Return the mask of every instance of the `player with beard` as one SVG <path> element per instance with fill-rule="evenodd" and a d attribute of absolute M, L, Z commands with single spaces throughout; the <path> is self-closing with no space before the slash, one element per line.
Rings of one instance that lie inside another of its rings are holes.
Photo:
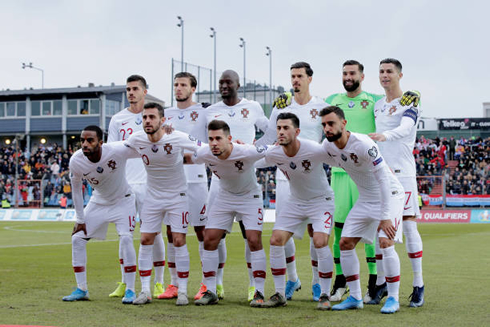
<path fill-rule="evenodd" d="M 109 124 L 107 142 L 123 141 L 128 139 L 133 133 L 143 130 L 142 119 L 142 113 L 145 102 L 145 97 L 147 93 L 147 84 L 145 78 L 139 75 L 132 75 L 127 78 L 126 87 L 126 94 L 130 107 L 124 109 L 113 116 Z M 127 160 L 126 178 L 136 197 L 136 206 L 140 219 L 142 205 L 146 192 L 146 172 L 143 163 L 139 158 Z M 154 288 L 153 295 L 156 297 L 164 292 L 163 285 L 165 257 L 165 248 L 161 232 L 155 238 L 153 250 L 153 264 L 155 272 Z M 119 251 L 122 279 L 115 291 L 108 296 L 113 297 L 123 297 L 126 287 L 126 283 L 124 280 L 124 263 L 122 249 L 120 246 Z"/>

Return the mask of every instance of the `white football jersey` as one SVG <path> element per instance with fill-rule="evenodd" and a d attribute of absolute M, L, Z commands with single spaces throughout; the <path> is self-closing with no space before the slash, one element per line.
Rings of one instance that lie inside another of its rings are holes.
<path fill-rule="evenodd" d="M 112 117 L 109 125 L 107 142 L 124 141 L 128 139 L 132 134 L 143 130 L 142 113 L 135 114 L 130 111 L 127 108 L 117 113 Z M 146 173 L 142 161 L 137 158 L 135 159 L 131 159 L 127 161 L 126 178 L 130 185 L 137 184 L 142 184 L 146 183 Z"/>
<path fill-rule="evenodd" d="M 405 177 L 415 177 L 416 173 L 415 160 L 413 154 L 417 130 L 417 125 L 421 114 L 420 109 L 400 105 L 400 98 L 395 99 L 391 102 L 386 102 L 386 97 L 384 97 L 376 102 L 374 111 L 376 126 L 376 132 L 384 134 L 388 139 L 383 142 L 378 142 L 379 148 L 389 167 L 392 169 L 396 176 Z"/>
<path fill-rule="evenodd" d="M 170 134 L 164 134 L 162 138 L 156 142 L 151 142 L 145 132 L 141 131 L 132 135 L 125 143 L 127 145 L 137 151 L 140 155 L 147 173 L 147 194 L 154 198 L 163 193 L 185 193 L 187 189 L 187 185 L 183 165 L 183 150 L 196 151 L 200 146 L 200 142 L 191 136 L 183 132 L 175 131 Z"/>
<path fill-rule="evenodd" d="M 180 109 L 176 107 L 173 107 L 165 109 L 166 124 L 170 125 L 177 130 L 188 134 L 199 140 L 206 142 L 207 137 L 206 130 L 207 128 L 204 115 L 205 115 L 205 110 L 199 102 L 185 109 Z M 192 183 L 207 182 L 207 178 L 205 165 L 184 165 L 184 169 L 188 183 Z"/>
<path fill-rule="evenodd" d="M 274 107 L 269 120 L 269 125 L 263 137 L 262 137 L 256 142 L 256 146 L 260 146 L 274 144 L 277 138 L 276 126 L 277 122 L 277 116 L 281 113 L 286 112 L 290 112 L 296 115 L 300 119 L 301 138 L 311 140 L 320 143 L 323 136 L 323 129 L 321 123 L 321 118 L 318 113 L 329 104 L 317 97 L 313 96 L 307 104 L 303 105 L 298 104 L 293 97 L 291 105 L 283 109 L 279 109 Z M 276 173 L 276 178 L 282 180 L 286 180 L 286 178 L 282 172 Z"/>
<path fill-rule="evenodd" d="M 319 197 L 330 197 L 333 199 L 333 191 L 330 186 L 327 179 L 326 174 L 323 168 L 323 163 L 325 159 L 325 153 L 321 145 L 313 141 L 299 138 L 300 148 L 298 152 L 294 157 L 290 157 L 285 154 L 282 146 L 272 146 L 267 149 L 265 157 L 266 163 L 276 166 L 286 177 L 289 182 L 290 192 L 293 197 L 303 200 L 310 200 Z"/>
<path fill-rule="evenodd" d="M 193 160 L 196 163 L 205 163 L 216 177 L 220 179 L 220 188 L 225 191 L 234 194 L 245 194 L 251 191 L 259 189 L 255 172 L 254 163 L 265 156 L 266 147 L 258 147 L 248 144 L 239 144 L 233 143 L 233 148 L 230 155 L 227 159 L 223 160 L 212 154 L 209 146 L 204 146 L 195 153 Z"/>
<path fill-rule="evenodd" d="M 268 124 L 268 120 L 264 113 L 263 109 L 259 103 L 255 101 L 243 98 L 239 103 L 233 106 L 228 106 L 222 101 L 208 107 L 205 111 L 205 125 L 207 131 L 207 125 L 213 120 L 221 120 L 226 122 L 230 128 L 230 133 L 234 140 L 240 140 L 248 144 L 253 144 L 255 137 L 255 126 L 264 132 L 266 131 Z"/>

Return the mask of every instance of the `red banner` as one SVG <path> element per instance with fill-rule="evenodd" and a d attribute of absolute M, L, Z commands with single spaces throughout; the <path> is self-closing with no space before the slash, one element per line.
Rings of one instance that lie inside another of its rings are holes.
<path fill-rule="evenodd" d="M 471 210 L 421 210 L 421 218 L 417 219 L 417 222 L 421 222 L 423 223 L 427 222 L 442 223 L 469 223 L 471 216 Z"/>

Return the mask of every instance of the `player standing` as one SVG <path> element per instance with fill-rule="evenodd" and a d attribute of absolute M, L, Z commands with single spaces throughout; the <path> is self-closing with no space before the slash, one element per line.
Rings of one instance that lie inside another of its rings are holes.
<path fill-rule="evenodd" d="M 418 123 L 421 115 L 421 110 L 410 106 L 401 106 L 400 101 L 402 94 L 400 80 L 403 76 L 401 63 L 397 59 L 388 58 L 380 61 L 379 76 L 381 85 L 385 90 L 386 95 L 376 103 L 374 112 L 376 123 L 376 133 L 369 134 L 372 139 L 378 142 L 379 148 L 387 163 L 403 186 L 405 193 L 405 202 L 403 216 L 403 232 L 406 238 L 406 247 L 413 271 L 413 290 L 410 302 L 410 307 L 418 307 L 424 305 L 424 284 L 422 276 L 422 259 L 423 247 L 422 240 L 418 231 L 416 220 L 420 215 L 418 203 L 418 196 L 415 161 L 413 155 Z M 380 277 L 383 273 L 378 273 L 377 296 L 372 300 L 373 304 L 379 304 L 387 285 Z M 378 257 L 378 265 L 382 258 Z"/>
<path fill-rule="evenodd" d="M 326 162 L 331 165 L 342 167 L 350 176 L 356 184 L 359 191 L 359 197 L 349 214 L 344 225 L 340 242 L 341 258 L 341 263 L 350 291 L 350 296 L 339 304 L 333 306 L 331 310 L 342 310 L 362 308 L 363 304 L 359 275 L 359 263 L 355 250 L 356 245 L 360 241 L 371 243 L 375 240 L 377 230 L 379 246 L 383 255 L 383 269 L 386 275 L 388 298 L 380 312 L 385 313 L 393 313 L 399 310 L 399 298 L 400 262 L 394 246 L 395 242 L 402 243 L 402 219 L 404 195 L 402 186 L 385 162 L 376 144 L 366 135 L 346 131 L 347 122 L 342 109 L 331 105 L 321 110 L 322 123 L 327 140 L 323 142 Z"/>
<path fill-rule="evenodd" d="M 270 242 L 270 264 L 275 286 L 275 293 L 266 303 L 259 303 L 259 307 L 274 307 L 286 305 L 285 285 L 286 261 L 284 246 L 293 234 L 302 236 L 307 222 L 312 223 L 314 248 L 318 261 L 318 276 L 321 292 L 317 308 L 321 310 L 330 310 L 329 294 L 333 268 L 333 259 L 328 243 L 334 212 L 334 195 L 323 168 L 324 152 L 321 145 L 314 141 L 298 138 L 300 131 L 300 122 L 296 114 L 283 112 L 277 116 L 277 141 L 280 146 L 273 146 L 267 149 L 265 159 L 266 164 L 277 166 L 283 173 L 289 181 L 290 193 L 287 199 L 283 199 L 283 206 L 277 216 Z"/>
<path fill-rule="evenodd" d="M 188 305 L 187 286 L 189 271 L 189 255 L 186 243 L 186 237 L 189 212 L 188 208 L 187 187 L 183 165 L 182 151 L 187 150 L 195 151 L 199 146 L 197 141 L 187 134 L 176 131 L 168 135 L 162 127 L 165 120 L 163 107 L 156 103 L 149 103 L 144 106 L 143 116 L 144 132 L 140 131 L 132 135 L 124 144 L 139 152 L 147 172 L 147 192 L 141 212 L 141 242 L 138 259 L 140 277 L 142 285 L 142 291 L 132 304 L 145 304 L 151 302 L 150 282 L 151 276 L 151 258 L 155 236 L 161 231 L 162 222 L 171 226 L 173 243 L 175 250 L 175 260 L 178 282 L 178 296 L 176 305 Z"/>
<path fill-rule="evenodd" d="M 131 134 L 143 130 L 142 119 L 142 113 L 147 91 L 147 84 L 145 78 L 139 75 L 132 75 L 127 78 L 126 85 L 126 95 L 130 106 L 112 116 L 109 126 L 107 143 L 127 140 Z M 139 158 L 127 160 L 126 178 L 136 197 L 136 208 L 141 219 L 141 208 L 146 192 L 146 173 L 143 163 Z M 161 233 L 159 233 L 155 239 L 153 251 L 153 263 L 155 271 L 154 290 L 153 295 L 156 297 L 163 293 L 163 279 L 165 259 L 165 248 Z M 118 282 L 118 286 L 114 292 L 109 295 L 111 297 L 122 297 L 126 287 L 124 279 L 124 263 L 122 255 L 122 249 L 120 246 L 119 253 L 122 276 L 122 281 Z"/>
<path fill-rule="evenodd" d="M 135 291 L 136 256 L 133 244 L 133 233 L 135 225 L 135 202 L 134 195 L 125 178 L 125 165 L 128 157 L 137 158 L 137 153 L 126 147 L 120 142 L 107 144 L 103 144 L 103 131 L 97 126 L 91 125 L 84 128 L 81 134 L 81 149 L 75 152 L 71 158 L 69 164 L 74 204 L 76 212 L 76 221 L 72 235 L 72 262 L 78 288 L 70 295 L 63 297 L 63 301 L 89 300 L 86 273 L 86 264 L 87 260 L 86 245 L 91 238 L 105 239 L 108 223 L 114 223 L 120 239 L 120 246 L 124 263 L 124 276 L 126 283 L 125 293 L 122 301 L 125 304 L 131 304 L 135 298 Z M 84 210 L 83 203 L 82 179 L 87 180 L 94 190 L 93 194 L 88 204 Z"/>

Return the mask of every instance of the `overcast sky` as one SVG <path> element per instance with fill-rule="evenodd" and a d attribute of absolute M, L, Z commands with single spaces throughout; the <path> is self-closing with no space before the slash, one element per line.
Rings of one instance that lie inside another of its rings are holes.
<path fill-rule="evenodd" d="M 490 101 L 490 46 L 488 17 L 490 4 L 484 1 L 443 1 L 435 0 L 385 1 L 353 0 L 249 1 L 146 1 L 108 0 L 56 1 L 0 0 L 1 49 L 0 54 L 0 90 L 8 89 L 41 88 L 41 73 L 32 69 L 22 70 L 21 62 L 31 62 L 45 71 L 45 88 L 86 86 L 90 81 L 97 85 L 124 84 L 127 76 L 136 73 L 145 76 L 150 86 L 149 93 L 171 104 L 171 58 L 181 59 L 181 33 L 176 16 L 184 18 L 184 60 L 195 65 L 213 68 L 213 39 L 209 37 L 211 25 L 217 32 L 217 71 L 233 69 L 243 76 L 243 49 L 239 47 L 241 36 L 246 40 L 246 77 L 264 83 L 269 81 L 269 59 L 265 54 L 267 45 L 272 49 L 273 69 L 273 84 L 290 88 L 289 66 L 296 61 L 308 61 L 314 70 L 311 94 L 323 97 L 344 91 L 341 81 L 341 66 L 346 59 L 356 59 L 365 65 L 364 91 L 383 94 L 378 78 L 378 64 L 381 59 L 392 56 L 403 63 L 402 90 L 417 89 L 422 91 L 424 117 L 483 117 L 482 102 Z"/>

